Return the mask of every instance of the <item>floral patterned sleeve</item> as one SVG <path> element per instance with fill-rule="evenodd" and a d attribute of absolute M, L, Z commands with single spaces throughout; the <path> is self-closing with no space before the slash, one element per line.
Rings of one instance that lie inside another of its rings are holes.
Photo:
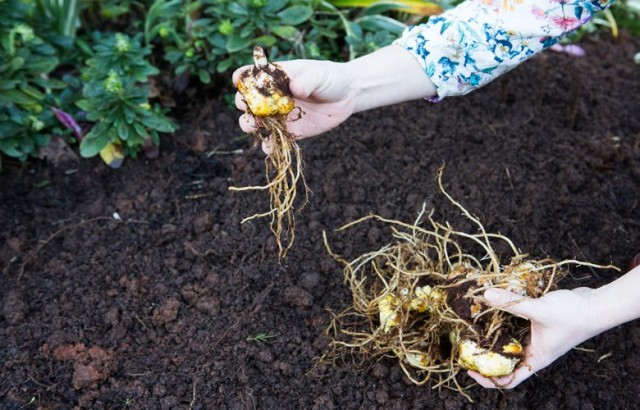
<path fill-rule="evenodd" d="M 430 19 L 427 23 L 409 27 L 395 43 L 412 52 L 436 87 L 437 97 L 431 100 L 437 101 L 445 97 L 466 94 L 486 84 L 530 57 L 556 43 L 558 38 L 574 30 L 589 20 L 593 15 L 609 6 L 614 0 L 468 0 L 458 6 Z"/>

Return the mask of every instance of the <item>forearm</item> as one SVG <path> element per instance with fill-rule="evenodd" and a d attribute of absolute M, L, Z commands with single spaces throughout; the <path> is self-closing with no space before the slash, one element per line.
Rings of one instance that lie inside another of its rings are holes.
<path fill-rule="evenodd" d="M 640 318 L 640 298 L 637 293 L 640 289 L 640 265 L 618 279 L 593 291 L 590 306 L 590 319 L 593 336 L 618 325 L 622 324 L 635 319 Z"/>
<path fill-rule="evenodd" d="M 435 87 L 420 65 L 412 55 L 402 47 L 395 45 L 391 45 L 368 55 L 361 57 L 344 64 L 344 68 L 351 81 L 351 89 L 354 101 L 354 113 L 370 109 L 422 98 L 430 98 L 435 96 Z"/>

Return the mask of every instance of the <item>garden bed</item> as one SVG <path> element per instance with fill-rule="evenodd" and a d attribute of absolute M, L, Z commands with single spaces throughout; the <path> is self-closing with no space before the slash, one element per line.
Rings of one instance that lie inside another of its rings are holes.
<path fill-rule="evenodd" d="M 70 161 L 57 167 L 36 160 L 21 168 L 7 166 L 0 178 L 0 261 L 0 408 L 134 408 L 138 409 L 303 408 L 463 408 L 471 405 L 460 393 L 410 384 L 393 358 L 357 368 L 348 364 L 312 369 L 329 342 L 323 332 L 331 317 L 327 309 L 342 310 L 351 300 L 342 280 L 342 268 L 326 253 L 321 236 L 324 229 L 335 251 L 351 259 L 390 240 L 386 229 L 376 224 L 362 224 L 343 234 L 333 229 L 372 212 L 394 219 L 412 222 L 424 203 L 441 220 L 472 229 L 437 189 L 436 170 L 445 162 L 444 184 L 450 194 L 481 219 L 488 231 L 503 233 L 533 257 L 572 258 L 627 268 L 630 258 L 640 250 L 640 68 L 632 62 L 640 41 L 584 43 L 588 56 L 581 58 L 547 52 L 476 93 L 434 104 L 418 101 L 356 115 L 344 125 L 322 137 L 302 142 L 306 181 L 313 193 L 305 209 L 296 216 L 296 243 L 281 263 L 267 220 L 239 221 L 268 207 L 266 192 L 228 192 L 229 186 L 261 185 L 264 181 L 263 153 L 256 151 L 232 152 L 252 145 L 237 128 L 237 114 L 218 101 L 195 101 L 190 115 L 179 120 L 182 128 L 172 137 L 163 137 L 160 159 L 127 160 L 120 170 L 110 170 L 99 159 Z M 636 408 L 640 390 L 640 325 L 637 320 L 589 340 L 511 392 L 471 387 L 468 391 L 477 408 Z M 600 286 L 620 276 L 614 271 L 575 267 L 560 287 Z M 471 385 L 473 380 L 463 375 L 461 383 Z"/>

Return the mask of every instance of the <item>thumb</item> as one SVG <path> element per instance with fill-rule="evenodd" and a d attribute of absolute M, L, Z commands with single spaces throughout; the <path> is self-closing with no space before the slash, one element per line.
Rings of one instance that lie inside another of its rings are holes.
<path fill-rule="evenodd" d="M 318 85 L 318 74 L 317 70 L 312 70 L 308 68 L 306 60 L 291 60 L 287 61 L 279 62 L 276 64 L 286 72 L 290 80 L 289 86 L 294 98 L 307 99 Z"/>
<path fill-rule="evenodd" d="M 286 71 L 291 80 L 289 84 L 291 92 L 295 98 L 304 100 L 309 99 L 324 101 L 333 101 L 344 96 L 345 91 L 349 84 L 345 84 L 344 76 L 335 74 L 335 63 L 327 61 L 309 60 L 294 60 L 281 62 L 281 67 Z"/>
<path fill-rule="evenodd" d="M 246 65 L 235 70 L 232 75 L 232 81 L 235 87 L 236 86 L 237 88 L 237 85 L 240 79 L 241 74 L 245 71 L 249 69 L 252 66 Z"/>
<path fill-rule="evenodd" d="M 494 307 L 516 316 L 530 320 L 535 313 L 532 299 L 522 296 L 516 294 L 506 290 L 497 288 L 490 288 L 485 291 L 484 297 L 488 304 Z"/>

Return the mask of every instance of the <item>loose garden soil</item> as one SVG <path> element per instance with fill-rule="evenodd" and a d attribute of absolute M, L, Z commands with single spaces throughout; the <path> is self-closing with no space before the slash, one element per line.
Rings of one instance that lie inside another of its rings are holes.
<path fill-rule="evenodd" d="M 158 160 L 127 160 L 120 170 L 110 170 L 98 159 L 70 161 L 57 166 L 41 161 L 6 167 L 0 178 L 0 409 L 244 409 L 573 408 L 640 408 L 640 323 L 636 321 L 617 327 L 581 345 L 511 392 L 469 387 L 472 405 L 460 393 L 409 384 L 394 359 L 383 359 L 357 367 L 350 362 L 314 368 L 314 360 L 326 350 L 328 339 L 323 333 L 331 317 L 327 309 L 342 310 L 350 303 L 350 294 L 342 281 L 341 266 L 326 253 L 321 236 L 324 230 L 334 250 L 350 259 L 390 241 L 388 228 L 374 223 L 358 225 L 344 234 L 334 229 L 369 212 L 411 223 L 425 202 L 439 220 L 446 220 L 459 229 L 475 230 L 437 189 L 436 170 L 445 162 L 444 184 L 449 193 L 483 221 L 488 231 L 503 233 L 534 258 L 575 259 L 619 266 L 624 273 L 632 256 L 640 251 L 640 67 L 633 63 L 633 54 L 640 51 L 639 39 L 585 43 L 586 58 L 546 52 L 476 93 L 435 104 L 417 101 L 355 115 L 341 127 L 321 137 L 302 142 L 306 181 L 313 192 L 306 207 L 296 215 L 296 242 L 284 261 L 278 261 L 276 244 L 265 219 L 240 224 L 241 219 L 269 207 L 266 192 L 228 192 L 228 187 L 264 184 L 264 157 L 238 129 L 237 113 L 218 101 L 198 100 L 181 120 L 181 131 L 164 138 Z M 600 286 L 620 276 L 621 272 L 575 267 L 560 287 Z M 461 383 L 472 386 L 473 380 L 463 374 Z"/>

